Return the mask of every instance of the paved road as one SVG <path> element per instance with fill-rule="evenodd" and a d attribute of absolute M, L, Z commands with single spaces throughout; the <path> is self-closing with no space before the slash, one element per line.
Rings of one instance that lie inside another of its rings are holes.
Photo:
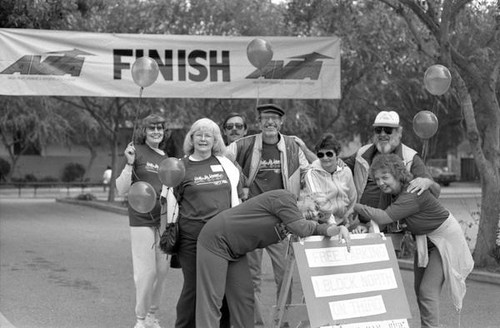
<path fill-rule="evenodd" d="M 49 328 L 132 327 L 134 322 L 134 298 L 128 220 L 125 216 L 80 206 L 61 203 L 48 199 L 0 199 L 0 312 L 16 328 Z M 461 327 L 497 327 L 500 320 L 500 308 L 498 301 L 500 286 L 469 281 L 461 318 Z M 175 304 L 179 295 L 182 278 L 180 270 L 171 270 L 169 287 L 166 292 L 164 305 L 159 314 L 164 327 L 172 327 L 175 315 Z M 419 327 L 417 310 L 412 288 L 412 272 L 403 270 L 402 274 L 409 303 L 412 310 L 413 319 L 409 319 L 410 327 Z M 269 261 L 266 257 L 265 270 L 264 302 L 268 305 L 269 313 L 274 301 L 274 289 Z M 441 308 L 444 327 L 458 328 L 458 318 L 448 300 L 444 298 Z M 300 282 L 296 273 L 294 283 L 294 299 L 300 299 L 301 293 Z M 0 322 L 0 327 L 9 327 Z"/>

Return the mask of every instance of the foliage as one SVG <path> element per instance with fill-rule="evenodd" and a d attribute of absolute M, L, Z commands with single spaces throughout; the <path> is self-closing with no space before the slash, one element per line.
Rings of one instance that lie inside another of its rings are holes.
<path fill-rule="evenodd" d="M 82 180 L 85 174 L 85 169 L 81 164 L 77 163 L 68 163 L 64 168 L 62 172 L 61 179 L 64 182 L 73 182 L 78 180 Z"/>

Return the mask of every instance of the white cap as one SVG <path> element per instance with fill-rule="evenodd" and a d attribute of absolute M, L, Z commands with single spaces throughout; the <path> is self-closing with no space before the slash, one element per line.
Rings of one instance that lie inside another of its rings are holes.
<path fill-rule="evenodd" d="M 399 115 L 394 111 L 381 111 L 376 117 L 373 126 L 375 127 L 379 126 L 386 127 L 392 127 L 394 128 L 399 127 Z"/>

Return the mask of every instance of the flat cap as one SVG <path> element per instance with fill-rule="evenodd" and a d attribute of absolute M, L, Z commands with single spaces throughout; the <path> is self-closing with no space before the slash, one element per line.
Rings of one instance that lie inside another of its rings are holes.
<path fill-rule="evenodd" d="M 257 112 L 258 110 L 259 114 L 265 113 L 269 113 L 276 114 L 280 116 L 284 116 L 285 114 L 284 110 L 279 106 L 274 104 L 262 104 L 264 105 L 259 105 L 257 108 Z"/>

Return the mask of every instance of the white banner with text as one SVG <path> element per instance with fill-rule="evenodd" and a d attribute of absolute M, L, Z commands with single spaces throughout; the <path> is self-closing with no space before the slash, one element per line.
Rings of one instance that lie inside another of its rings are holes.
<path fill-rule="evenodd" d="M 336 37 L 249 37 L 95 33 L 85 32 L 25 29 L 0 29 L 0 95 L 13 95 L 119 97 L 177 98 L 257 98 L 294 99 L 340 99 L 340 39 Z M 140 92 L 141 87 L 134 82 L 131 69 L 136 59 L 144 56 L 149 57 L 158 63 L 159 71 L 157 79 Z M 248 46 L 255 39 L 264 40 L 271 48 L 272 58 L 259 68 L 252 65 L 249 56 L 257 56 L 246 51 Z"/>

